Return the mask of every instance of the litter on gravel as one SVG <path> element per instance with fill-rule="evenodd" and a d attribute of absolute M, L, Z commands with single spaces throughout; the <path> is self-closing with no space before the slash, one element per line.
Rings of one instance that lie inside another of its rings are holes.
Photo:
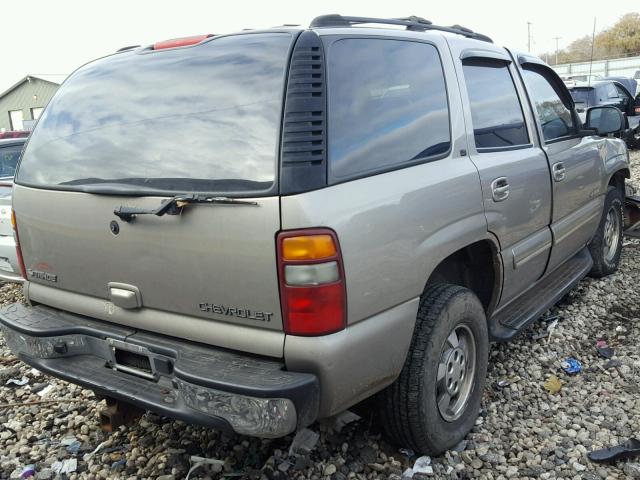
<path fill-rule="evenodd" d="M 403 472 L 402 479 L 404 480 L 413 479 L 415 474 L 429 475 L 433 475 L 434 472 L 431 463 L 431 458 L 427 456 L 421 456 L 416 460 L 412 468 L 408 468 Z"/>
<path fill-rule="evenodd" d="M 551 394 L 557 394 L 562 388 L 562 383 L 558 377 L 554 375 L 553 375 L 548 378 L 548 379 L 543 385 L 546 390 Z"/>
<path fill-rule="evenodd" d="M 582 366 L 580 362 L 576 359 L 571 357 L 561 362 L 561 368 L 568 374 L 572 375 L 580 373 L 582 370 Z"/>
<path fill-rule="evenodd" d="M 590 460 L 597 463 L 608 463 L 624 459 L 632 458 L 640 455 L 640 439 L 632 438 L 625 442 L 616 446 L 593 451 L 587 455 Z"/>
<path fill-rule="evenodd" d="M 339 432 L 347 425 L 361 419 L 361 417 L 350 410 L 346 410 L 330 418 L 327 424 L 329 428 L 337 432 Z"/>
<path fill-rule="evenodd" d="M 52 471 L 57 474 L 66 474 L 75 472 L 77 469 L 77 459 L 72 458 L 70 459 L 66 459 L 62 461 L 57 461 L 52 464 Z"/>
<path fill-rule="evenodd" d="M 197 456 L 191 456 L 190 459 L 192 466 L 188 472 L 185 480 L 189 480 L 192 473 L 196 470 L 206 465 L 210 465 L 213 466 L 213 470 L 217 472 L 221 472 L 224 466 L 224 461 L 218 459 L 201 457 Z"/>
<path fill-rule="evenodd" d="M 25 479 L 29 478 L 34 477 L 36 473 L 34 465 L 27 465 L 22 471 L 20 474 L 20 479 Z"/>
<path fill-rule="evenodd" d="M 8 379 L 5 384 L 6 385 L 12 386 L 10 385 L 19 386 L 23 386 L 29 383 L 28 377 L 24 376 L 21 379 L 13 378 Z"/>
<path fill-rule="evenodd" d="M 39 391 L 37 393 L 40 397 L 44 397 L 54 388 L 53 385 L 47 385 L 47 386 L 43 388 Z"/>
<path fill-rule="evenodd" d="M 301 453 L 308 453 L 312 451 L 315 447 L 318 441 L 320 436 L 318 433 L 311 430 L 307 428 L 305 428 L 297 432 L 291 444 L 289 451 L 290 456 Z"/>

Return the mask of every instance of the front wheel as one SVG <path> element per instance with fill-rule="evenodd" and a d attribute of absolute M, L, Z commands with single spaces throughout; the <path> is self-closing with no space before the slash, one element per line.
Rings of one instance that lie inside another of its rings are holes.
<path fill-rule="evenodd" d="M 421 298 L 414 334 L 402 372 L 396 381 L 379 394 L 378 401 L 382 424 L 388 435 L 398 444 L 412 449 L 423 454 L 437 455 L 453 447 L 463 439 L 473 426 L 478 414 L 486 375 L 488 358 L 488 338 L 486 317 L 482 304 L 471 291 L 461 286 L 446 284 L 437 284 L 426 289 Z"/>
<path fill-rule="evenodd" d="M 598 278 L 611 274 L 618 270 L 622 250 L 623 236 L 623 199 L 620 190 L 610 185 L 605 199 L 603 213 L 599 226 L 589 246 L 589 249 L 594 263 L 591 271 L 590 276 Z"/>

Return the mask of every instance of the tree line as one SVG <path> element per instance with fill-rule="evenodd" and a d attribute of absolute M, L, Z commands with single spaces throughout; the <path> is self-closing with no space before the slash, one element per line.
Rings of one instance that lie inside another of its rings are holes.
<path fill-rule="evenodd" d="M 599 59 L 640 55 L 640 13 L 628 13 L 621 17 L 619 21 L 611 27 L 596 34 L 593 43 L 593 59 Z M 582 62 L 590 60 L 592 49 L 592 35 L 587 35 L 573 41 L 566 47 L 558 51 L 557 64 Z M 556 51 L 542 53 L 540 56 L 552 65 L 556 64 Z"/>

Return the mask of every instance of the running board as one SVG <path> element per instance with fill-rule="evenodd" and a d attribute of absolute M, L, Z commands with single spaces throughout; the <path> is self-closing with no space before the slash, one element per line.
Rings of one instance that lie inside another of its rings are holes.
<path fill-rule="evenodd" d="M 585 248 L 572 258 L 560 266 L 553 272 L 544 278 L 519 297 L 493 315 L 489 321 L 489 333 L 492 341 L 499 342 L 508 341 L 521 332 L 531 323 L 541 317 L 543 313 L 553 306 L 587 275 L 594 264 L 589 251 Z"/>

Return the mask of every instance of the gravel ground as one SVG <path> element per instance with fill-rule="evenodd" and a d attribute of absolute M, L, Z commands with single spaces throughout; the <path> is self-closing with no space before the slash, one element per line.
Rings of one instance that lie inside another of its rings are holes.
<path fill-rule="evenodd" d="M 627 239 L 619 273 L 601 280 L 586 279 L 551 312 L 560 318 L 550 337 L 544 337 L 550 322 L 541 321 L 512 343 L 493 347 L 482 413 L 473 431 L 457 450 L 431 460 L 435 478 L 544 478 L 571 479 L 640 478 L 640 463 L 620 463 L 615 466 L 600 466 L 589 462 L 585 454 L 592 449 L 614 445 L 640 433 L 640 326 L 640 241 Z M 40 374 L 15 359 L 0 338 L 0 478 L 18 478 L 25 465 L 34 464 L 38 479 L 55 478 L 54 462 L 76 458 L 78 469 L 67 478 L 156 478 L 162 480 L 185 478 L 193 455 L 221 460 L 225 463 L 197 469 L 190 478 L 220 478 L 234 473 L 247 478 L 304 478 L 341 480 L 347 478 L 379 478 L 400 479 L 404 470 L 414 464 L 413 453 L 388 444 L 376 430 L 375 418 L 368 414 L 336 431 L 335 424 L 311 425 L 311 429 L 320 433 L 320 441 L 308 455 L 288 455 L 292 438 L 262 440 L 228 435 L 147 414 L 135 425 L 110 434 L 102 433 L 97 421 L 98 412 L 103 406 L 90 391 Z M 607 360 L 599 357 L 594 344 L 603 338 L 614 348 L 619 367 L 607 366 Z M 575 357 L 583 364 L 583 372 L 572 376 L 564 374 L 559 363 L 568 357 Z M 12 303 L 20 298 L 19 287 L 0 287 L 0 303 Z M 562 383 L 561 392 L 551 395 L 542 385 L 554 374 Z M 640 185 L 640 153 L 632 154 L 636 185 Z M 7 379 L 27 377 L 29 386 L 5 386 Z M 89 458 L 88 453 L 102 443 L 100 451 Z"/>

